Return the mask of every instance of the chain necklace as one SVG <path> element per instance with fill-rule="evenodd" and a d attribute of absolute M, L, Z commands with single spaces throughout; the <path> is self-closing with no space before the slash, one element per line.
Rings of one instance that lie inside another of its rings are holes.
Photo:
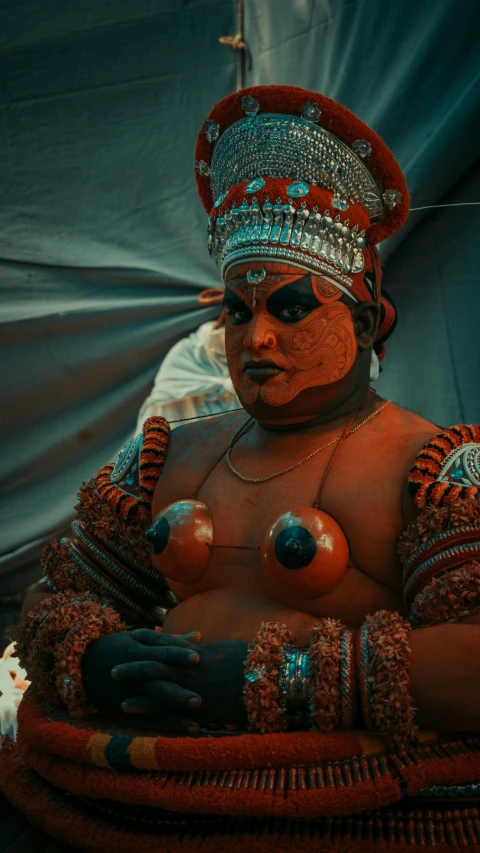
<path fill-rule="evenodd" d="M 364 419 L 355 427 L 344 434 L 342 434 L 319 447 L 298 462 L 286 468 L 267 476 L 259 478 L 251 478 L 243 476 L 233 465 L 230 458 L 231 452 L 235 443 L 243 431 L 247 432 L 254 422 L 254 418 L 248 418 L 235 433 L 230 441 L 225 457 L 228 465 L 233 474 L 243 481 L 251 483 L 260 483 L 265 482 L 280 476 L 289 472 L 300 466 L 319 453 L 329 447 L 348 437 L 365 425 L 369 421 L 383 411 L 392 401 L 388 401 Z"/>

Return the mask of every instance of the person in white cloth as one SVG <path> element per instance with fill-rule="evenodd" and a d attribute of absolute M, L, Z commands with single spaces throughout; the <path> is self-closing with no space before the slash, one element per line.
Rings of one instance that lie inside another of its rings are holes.
<path fill-rule="evenodd" d="M 166 355 L 155 378 L 153 388 L 141 407 L 138 416 L 136 434 L 142 431 L 143 425 L 148 418 L 154 416 L 163 416 L 170 422 L 230 411 L 240 406 L 228 372 L 225 349 L 224 313 L 222 312 L 217 320 L 204 323 L 187 337 L 178 341 Z M 205 307 L 221 303 L 224 289 L 212 288 L 204 291 L 199 295 L 199 304 Z"/>

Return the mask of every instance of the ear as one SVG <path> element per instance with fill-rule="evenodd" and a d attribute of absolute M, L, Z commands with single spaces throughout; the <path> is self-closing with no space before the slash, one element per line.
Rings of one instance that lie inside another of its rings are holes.
<path fill-rule="evenodd" d="M 367 301 L 354 305 L 352 312 L 352 317 L 354 325 L 355 334 L 359 349 L 364 350 L 371 348 L 375 340 L 380 317 L 380 307 L 375 301 Z"/>

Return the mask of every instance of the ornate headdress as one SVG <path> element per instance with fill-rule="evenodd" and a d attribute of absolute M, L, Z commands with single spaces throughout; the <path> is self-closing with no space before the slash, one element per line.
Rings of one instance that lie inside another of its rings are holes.
<path fill-rule="evenodd" d="M 376 245 L 403 225 L 409 211 L 409 196 L 404 176 L 393 155 L 380 137 L 348 110 L 325 96 L 295 87 L 279 86 L 258 86 L 230 95 L 217 104 L 206 119 L 197 141 L 195 165 L 199 195 L 208 215 L 208 249 L 219 265 L 224 280 L 231 266 L 250 260 L 284 261 L 326 278 L 356 301 L 376 298 L 384 305 L 378 340 L 384 339 L 396 316 L 391 303 L 380 296 L 380 268 Z"/>

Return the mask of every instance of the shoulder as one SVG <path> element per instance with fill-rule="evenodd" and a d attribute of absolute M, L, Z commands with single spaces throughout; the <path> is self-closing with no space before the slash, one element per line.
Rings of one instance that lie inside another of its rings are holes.
<path fill-rule="evenodd" d="M 161 506 L 192 494 L 202 481 L 205 476 L 215 465 L 227 448 L 231 438 L 247 419 L 247 413 L 243 411 L 217 415 L 182 425 L 172 430 L 168 454 L 161 477 L 157 483 L 152 505 L 152 510 L 154 515 Z"/>
<path fill-rule="evenodd" d="M 218 454 L 226 447 L 235 431 L 241 427 L 248 417 L 245 410 L 215 415 L 184 424 L 172 430 L 171 434 L 167 466 L 176 465 L 178 461 L 186 462 L 196 460 L 200 452 L 205 461 L 212 454 Z"/>
<path fill-rule="evenodd" d="M 382 442 L 385 453 L 392 458 L 396 457 L 399 461 L 398 472 L 404 471 L 405 480 L 419 452 L 440 430 L 438 426 L 412 412 L 393 403 L 390 403 L 380 417 L 373 420 L 372 424 Z"/>

